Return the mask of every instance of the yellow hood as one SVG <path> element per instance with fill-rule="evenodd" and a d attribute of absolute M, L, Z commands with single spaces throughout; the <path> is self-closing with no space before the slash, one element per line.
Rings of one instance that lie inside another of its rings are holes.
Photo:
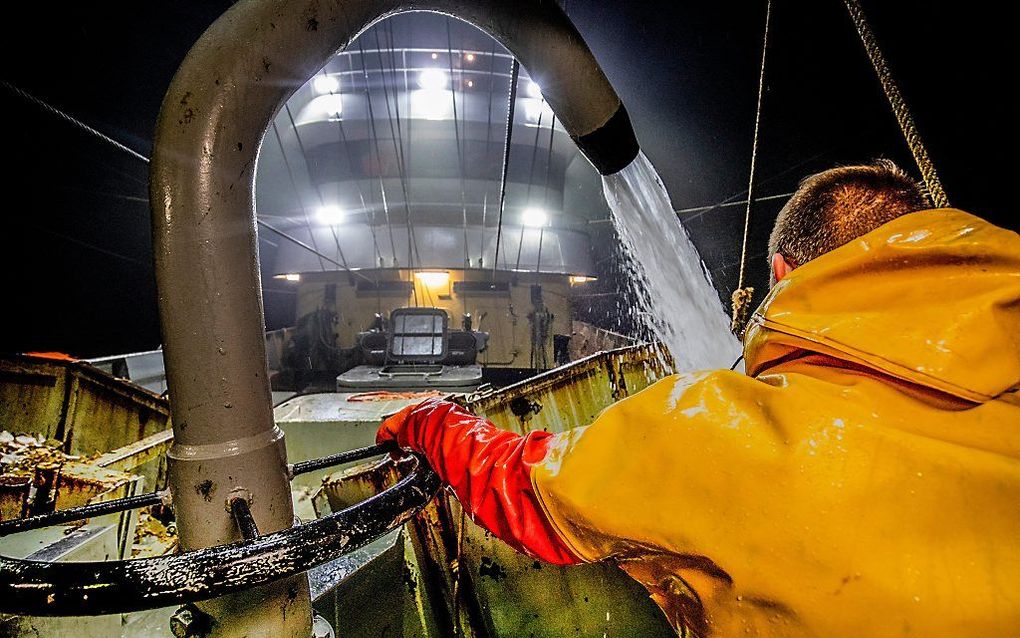
<path fill-rule="evenodd" d="M 555 436 L 547 459 L 532 472 L 537 495 L 561 538 L 586 561 L 612 557 L 649 591 L 682 635 L 716 638 L 733 636 L 854 638 L 1014 636 L 1020 623 L 1020 434 L 1020 347 L 1020 238 L 959 211 L 935 210 L 908 215 L 798 269 L 773 290 L 749 328 L 745 349 L 750 376 L 727 370 L 672 376 L 608 408 L 591 425 Z"/>
<path fill-rule="evenodd" d="M 933 209 L 906 215 L 793 271 L 774 288 L 753 317 L 745 340 L 747 374 L 754 376 L 801 350 L 820 352 L 971 401 L 983 402 L 1020 387 L 1020 236 L 956 209 Z"/>

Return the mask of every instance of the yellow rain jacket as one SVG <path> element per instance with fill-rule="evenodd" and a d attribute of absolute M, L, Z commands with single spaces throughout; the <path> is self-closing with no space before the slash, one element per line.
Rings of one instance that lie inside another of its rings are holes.
<path fill-rule="evenodd" d="M 746 375 L 723 370 L 672 376 L 606 410 L 592 425 L 552 437 L 550 451 L 532 470 L 533 486 L 554 529 L 576 555 L 590 562 L 612 557 L 649 591 L 682 635 L 708 636 L 987 637 L 1020 635 L 1020 236 L 960 211 L 940 208 L 904 216 L 793 271 L 775 287 L 753 318 L 745 338 Z"/>

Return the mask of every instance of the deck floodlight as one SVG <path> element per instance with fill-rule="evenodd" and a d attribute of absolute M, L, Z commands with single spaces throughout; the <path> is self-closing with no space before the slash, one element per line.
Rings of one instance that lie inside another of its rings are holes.
<path fill-rule="evenodd" d="M 421 71 L 418 81 L 419 86 L 423 89 L 433 91 L 440 91 L 446 89 L 449 81 L 448 74 L 443 70 L 436 68 L 428 68 Z"/>
<path fill-rule="evenodd" d="M 313 88 L 316 93 L 320 95 L 324 95 L 338 93 L 340 86 L 339 80 L 337 77 L 330 75 L 317 75 L 313 80 Z"/>
<path fill-rule="evenodd" d="M 339 94 L 330 94 L 315 98 L 315 104 L 320 108 L 327 118 L 341 118 L 343 111 L 343 97 Z"/>
<path fill-rule="evenodd" d="M 441 89 L 420 89 L 411 92 L 411 112 L 413 117 L 429 120 L 442 120 L 452 118 L 452 100 L 450 91 Z"/>
<path fill-rule="evenodd" d="M 418 271 L 414 273 L 415 278 L 425 286 L 429 288 L 439 288 L 444 287 L 449 283 L 450 273 L 447 271 Z"/>
<path fill-rule="evenodd" d="M 541 208 L 533 207 L 529 207 L 524 210 L 521 218 L 523 226 L 536 228 L 546 226 L 549 220 L 547 212 Z"/>
<path fill-rule="evenodd" d="M 316 210 L 316 218 L 321 224 L 333 226 L 341 224 L 345 217 L 343 209 L 337 205 L 323 205 Z"/>

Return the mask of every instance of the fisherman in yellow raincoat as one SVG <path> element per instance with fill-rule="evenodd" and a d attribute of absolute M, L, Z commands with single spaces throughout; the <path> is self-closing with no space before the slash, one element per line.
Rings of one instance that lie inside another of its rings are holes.
<path fill-rule="evenodd" d="M 955 209 L 927 209 L 921 188 L 888 161 L 872 165 L 838 168 L 807 178 L 780 214 L 769 243 L 775 284 L 744 334 L 746 374 L 724 370 L 673 375 L 604 411 L 592 424 L 559 434 L 506 432 L 452 404 L 432 399 L 386 420 L 378 436 L 422 452 L 477 522 L 519 550 L 551 563 L 568 564 L 613 559 L 648 590 L 682 636 L 950 637 L 1020 637 L 1020 236 Z"/>

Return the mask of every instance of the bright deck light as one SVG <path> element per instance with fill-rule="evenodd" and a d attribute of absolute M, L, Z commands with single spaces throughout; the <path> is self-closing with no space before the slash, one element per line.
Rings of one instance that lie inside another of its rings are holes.
<path fill-rule="evenodd" d="M 521 100 L 527 123 L 538 123 L 541 119 L 544 125 L 545 122 L 551 122 L 553 113 L 548 104 L 543 99 L 525 98 Z"/>
<path fill-rule="evenodd" d="M 342 208 L 336 205 L 324 205 L 317 209 L 316 214 L 316 218 L 321 224 L 334 226 L 343 223 L 345 215 Z"/>
<path fill-rule="evenodd" d="M 427 287 L 432 288 L 444 287 L 448 284 L 450 275 L 448 271 L 419 271 L 414 273 L 415 278 Z"/>
<path fill-rule="evenodd" d="M 343 110 L 343 96 L 339 94 L 330 94 L 315 98 L 309 105 L 318 110 L 327 118 L 338 118 L 342 116 Z"/>
<path fill-rule="evenodd" d="M 427 68 L 420 73 L 418 81 L 419 86 L 423 89 L 433 91 L 440 91 L 446 89 L 448 84 L 448 77 L 447 73 L 437 68 Z"/>
<path fill-rule="evenodd" d="M 413 117 L 429 120 L 440 120 L 452 118 L 452 105 L 451 92 L 447 90 L 420 89 L 411 92 L 411 112 Z"/>
<path fill-rule="evenodd" d="M 524 210 L 521 219 L 524 226 L 531 227 L 542 227 L 548 224 L 548 214 L 543 209 L 531 207 Z"/>
<path fill-rule="evenodd" d="M 587 283 L 598 280 L 596 277 L 586 276 L 581 276 L 573 275 L 569 277 L 569 284 L 573 286 Z"/>
<path fill-rule="evenodd" d="M 335 76 L 327 75 L 317 75 L 313 80 L 313 88 L 317 94 L 324 95 L 336 93 L 339 91 L 340 85 L 339 81 Z"/>
<path fill-rule="evenodd" d="M 274 279 L 284 280 L 292 282 L 300 282 L 300 273 L 287 273 L 285 274 L 278 274 L 274 276 Z"/>
<path fill-rule="evenodd" d="M 540 86 L 535 82 L 533 80 L 529 80 L 527 84 L 526 91 L 528 97 L 539 99 L 543 97 Z"/>

